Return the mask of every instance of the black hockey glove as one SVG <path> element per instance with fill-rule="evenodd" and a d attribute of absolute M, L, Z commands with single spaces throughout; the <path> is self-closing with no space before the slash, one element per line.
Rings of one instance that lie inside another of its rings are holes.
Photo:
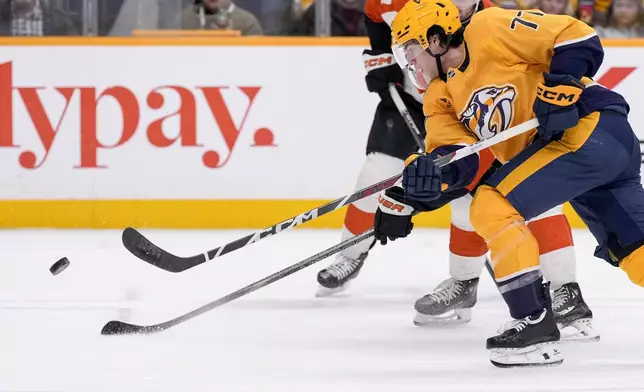
<path fill-rule="evenodd" d="M 379 205 L 375 215 L 374 227 L 375 239 L 385 246 L 388 239 L 394 241 L 399 238 L 403 238 L 410 234 L 414 224 L 411 222 L 411 218 L 415 211 L 415 208 L 407 204 L 405 198 L 403 189 L 399 187 L 392 187 L 381 192 L 378 197 Z"/>
<path fill-rule="evenodd" d="M 563 75 L 544 73 L 544 82 L 539 84 L 537 88 L 537 96 L 533 105 L 533 111 L 539 122 L 539 126 L 537 130 L 539 137 L 545 140 L 549 140 L 561 134 L 567 129 L 571 128 L 577 125 L 579 121 L 578 109 L 576 104 L 585 87 L 581 81 L 570 75 Z"/>
<path fill-rule="evenodd" d="M 369 50 L 363 51 L 363 58 L 365 69 L 367 73 L 365 78 L 368 91 L 378 93 L 382 99 L 386 99 L 389 95 L 388 88 L 389 83 L 393 83 L 402 86 L 404 82 L 404 75 L 402 70 L 396 61 L 392 53 Z"/>

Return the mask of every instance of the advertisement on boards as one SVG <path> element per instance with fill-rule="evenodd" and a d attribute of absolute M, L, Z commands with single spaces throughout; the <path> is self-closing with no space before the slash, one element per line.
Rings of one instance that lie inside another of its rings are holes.
<path fill-rule="evenodd" d="M 253 200 L 272 201 L 333 199 L 351 191 L 365 155 L 366 140 L 379 97 L 366 91 L 360 46 L 289 47 L 251 46 L 108 46 L 6 46 L 0 56 L 0 159 L 2 163 L 0 200 Z M 624 95 L 631 105 L 630 120 L 640 139 L 644 139 L 644 113 L 638 87 L 644 85 L 644 47 L 610 47 L 606 48 L 605 61 L 596 78 L 597 82 Z"/>
<path fill-rule="evenodd" d="M 0 118 L 0 155 L 4 165 L 2 198 L 282 198 L 324 198 L 353 188 L 353 178 L 363 159 L 367 136 L 377 99 L 365 90 L 360 51 L 356 48 L 265 48 L 193 47 L 179 48 L 147 47 L 85 48 L 9 47 L 0 54 L 0 104 L 5 115 Z"/>

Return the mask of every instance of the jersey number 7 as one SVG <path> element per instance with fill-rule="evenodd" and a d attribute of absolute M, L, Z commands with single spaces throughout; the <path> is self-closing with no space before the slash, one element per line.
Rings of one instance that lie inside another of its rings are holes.
<path fill-rule="evenodd" d="M 539 24 L 522 18 L 524 14 L 529 14 L 537 16 L 544 16 L 544 14 L 540 12 L 532 11 L 519 11 L 516 16 L 513 18 L 509 27 L 511 30 L 515 30 L 518 23 L 533 30 L 537 31 L 539 27 Z"/>

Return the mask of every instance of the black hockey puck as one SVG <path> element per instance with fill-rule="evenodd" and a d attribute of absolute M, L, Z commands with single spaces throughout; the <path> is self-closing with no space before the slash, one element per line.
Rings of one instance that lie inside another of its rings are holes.
<path fill-rule="evenodd" d="M 65 257 L 63 257 L 55 263 L 50 267 L 50 271 L 53 275 L 57 275 L 66 269 L 70 264 L 69 260 Z"/>

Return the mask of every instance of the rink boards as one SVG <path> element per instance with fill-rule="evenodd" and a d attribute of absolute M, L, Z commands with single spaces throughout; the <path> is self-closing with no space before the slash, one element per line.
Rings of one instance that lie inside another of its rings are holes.
<path fill-rule="evenodd" d="M 130 225 L 139 227 L 216 228 L 264 227 L 351 192 L 364 158 L 366 141 L 378 97 L 366 91 L 361 53 L 367 43 L 364 39 L 338 38 L 78 38 L 0 39 L 0 182 L 0 227 L 52 227 L 119 228 Z M 644 139 L 644 102 L 639 91 L 644 83 L 644 40 L 606 42 L 606 58 L 597 76 L 598 82 L 623 94 L 631 104 L 630 120 L 640 139 Z M 449 221 L 448 209 L 418 216 L 418 226 L 446 227 Z M 340 227 L 343 217 L 342 211 L 309 223 L 307 227 Z M 582 224 L 571 214 L 573 227 Z"/>

